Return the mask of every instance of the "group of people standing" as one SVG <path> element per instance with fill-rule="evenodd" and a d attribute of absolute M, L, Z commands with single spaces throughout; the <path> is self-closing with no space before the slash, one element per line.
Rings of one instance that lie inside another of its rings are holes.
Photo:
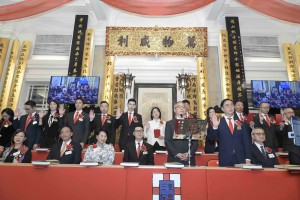
<path fill-rule="evenodd" d="M 90 137 L 90 144 L 87 148 L 83 162 L 101 162 L 105 164 L 112 164 L 114 160 L 114 147 L 117 127 L 122 126 L 119 141 L 120 150 L 124 152 L 123 162 L 138 162 L 142 164 L 154 164 L 153 153 L 157 150 L 168 150 L 168 162 L 180 162 L 186 165 L 188 164 L 195 165 L 195 155 L 198 145 L 198 141 L 192 140 L 190 155 L 188 154 L 189 145 L 187 140 L 173 138 L 176 119 L 196 119 L 197 117 L 189 112 L 189 101 L 185 100 L 178 102 L 174 105 L 174 119 L 167 122 L 163 121 L 160 109 L 154 106 L 151 111 L 151 120 L 143 124 L 141 115 L 135 112 L 136 102 L 133 98 L 127 101 L 128 112 L 123 113 L 118 109 L 115 117 L 108 114 L 109 104 L 105 101 L 100 102 L 100 114 L 90 110 L 89 114 L 83 112 L 84 99 L 78 98 L 75 102 L 76 111 L 65 114 L 65 110 L 55 101 L 50 101 L 48 112 L 36 112 L 36 103 L 30 100 L 25 103 L 24 108 L 27 114 L 21 116 L 19 109 L 14 112 L 7 107 L 2 112 L 0 135 L 0 151 L 5 162 L 31 162 L 31 150 L 38 147 L 51 148 L 47 159 L 58 159 L 62 164 L 79 163 L 81 159 L 81 152 Z M 246 117 L 243 113 L 243 102 L 239 101 L 234 103 L 229 99 L 224 99 L 221 103 L 221 108 L 224 114 L 223 118 L 212 108 L 207 109 L 207 130 L 205 152 L 209 154 L 219 150 L 219 166 L 232 166 L 239 163 L 250 163 L 261 164 L 265 167 L 273 167 L 278 162 L 274 152 L 278 146 L 277 134 L 283 138 L 284 150 L 292 152 L 296 149 L 292 139 L 288 137 L 288 133 L 292 131 L 293 110 L 288 108 L 284 110 L 283 120 L 278 127 L 273 124 L 274 118 L 268 115 L 269 109 L 268 103 L 261 103 L 259 113 L 255 116 L 253 121 L 247 123 Z"/>

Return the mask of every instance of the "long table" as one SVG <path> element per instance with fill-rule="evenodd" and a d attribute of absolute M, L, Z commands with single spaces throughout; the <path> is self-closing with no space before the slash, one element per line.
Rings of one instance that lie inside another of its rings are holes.
<path fill-rule="evenodd" d="M 197 166 L 207 166 L 207 162 L 210 160 L 218 160 L 218 154 L 204 154 L 198 155 L 199 154 L 195 155 L 196 165 Z M 162 165 L 167 162 L 167 154 L 154 154 L 154 161 L 155 165 Z M 42 151 L 36 152 L 38 151 L 33 150 L 32 153 L 32 160 L 45 160 L 48 154 L 48 152 Z M 121 152 L 115 152 L 115 158 L 114 163 L 115 165 L 119 165 L 122 162 L 123 158 L 123 153 Z M 278 160 L 280 164 L 285 164 L 288 160 L 289 159 L 285 156 L 278 156 Z M 82 160 L 84 156 L 84 152 L 82 152 Z"/>
<path fill-rule="evenodd" d="M 261 199 L 284 200 L 282 199 L 296 200 L 300 200 L 300 174 L 292 174 L 285 170 L 280 169 L 246 170 L 233 168 L 211 167 L 197 167 L 178 169 L 167 169 L 162 166 L 141 166 L 137 168 L 125 168 L 117 165 L 93 167 L 88 168 L 77 165 L 54 165 L 47 168 L 36 168 L 30 164 L 12 164 L 0 163 L 0 175 L 1 179 L 0 190 L 0 200 L 16 199 L 31 200 L 41 199 L 45 200 L 60 199 L 98 199 L 121 200 L 149 200 L 153 199 L 153 194 L 157 194 L 157 188 L 153 186 L 153 179 L 154 175 L 161 174 L 165 177 L 172 176 L 169 174 L 175 174 L 179 177 L 180 183 L 177 189 L 183 200 L 216 200 L 218 199 L 229 200 L 241 199 L 246 200 Z"/>

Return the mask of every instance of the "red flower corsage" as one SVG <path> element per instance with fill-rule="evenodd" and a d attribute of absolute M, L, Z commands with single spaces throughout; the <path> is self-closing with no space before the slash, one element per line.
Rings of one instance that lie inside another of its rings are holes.
<path fill-rule="evenodd" d="M 35 120 L 35 116 L 33 114 L 33 117 L 32 115 L 30 119 L 34 121 Z"/>
<path fill-rule="evenodd" d="M 138 120 L 136 116 L 135 117 L 134 115 L 133 120 L 136 124 L 137 122 L 138 124 Z"/>
<path fill-rule="evenodd" d="M 147 151 L 147 149 L 145 145 L 142 145 L 141 147 L 141 151 Z"/>
<path fill-rule="evenodd" d="M 164 124 L 165 123 L 161 120 L 160 119 L 160 124 Z"/>
<path fill-rule="evenodd" d="M 54 113 L 54 117 L 57 118 L 60 116 L 59 113 L 55 112 L 57 113 Z"/>
<path fill-rule="evenodd" d="M 110 119 L 110 116 L 108 115 L 106 115 L 106 119 Z"/>
<path fill-rule="evenodd" d="M 7 128 L 9 126 L 13 124 L 9 121 L 6 121 L 3 126 Z"/>
<path fill-rule="evenodd" d="M 81 121 L 83 121 L 84 115 L 83 114 L 79 114 L 78 116 L 78 120 Z"/>
<path fill-rule="evenodd" d="M 93 144 L 92 146 L 93 148 L 97 148 L 97 144 Z"/>
<path fill-rule="evenodd" d="M 265 147 L 265 151 L 268 153 L 272 153 L 272 149 L 268 147 Z"/>
<path fill-rule="evenodd" d="M 73 150 L 73 146 L 70 144 L 66 146 L 66 150 L 70 151 Z"/>
<path fill-rule="evenodd" d="M 273 125 L 274 123 L 275 125 L 276 121 L 274 118 L 270 118 L 272 119 L 270 120 Z"/>
<path fill-rule="evenodd" d="M 242 122 L 238 120 L 235 120 L 235 125 L 236 125 L 238 130 L 241 130 Z"/>

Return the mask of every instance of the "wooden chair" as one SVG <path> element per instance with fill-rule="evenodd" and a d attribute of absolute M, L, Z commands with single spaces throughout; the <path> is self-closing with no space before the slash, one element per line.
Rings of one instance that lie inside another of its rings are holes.
<path fill-rule="evenodd" d="M 211 166 L 218 167 L 219 165 L 219 161 L 217 160 L 210 160 L 207 162 L 207 166 Z"/>

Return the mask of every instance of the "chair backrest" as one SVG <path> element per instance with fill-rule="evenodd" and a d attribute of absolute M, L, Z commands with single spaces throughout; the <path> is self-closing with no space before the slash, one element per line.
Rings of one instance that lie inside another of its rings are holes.
<path fill-rule="evenodd" d="M 207 162 L 207 166 L 219 166 L 219 161 L 217 160 L 210 160 Z"/>

